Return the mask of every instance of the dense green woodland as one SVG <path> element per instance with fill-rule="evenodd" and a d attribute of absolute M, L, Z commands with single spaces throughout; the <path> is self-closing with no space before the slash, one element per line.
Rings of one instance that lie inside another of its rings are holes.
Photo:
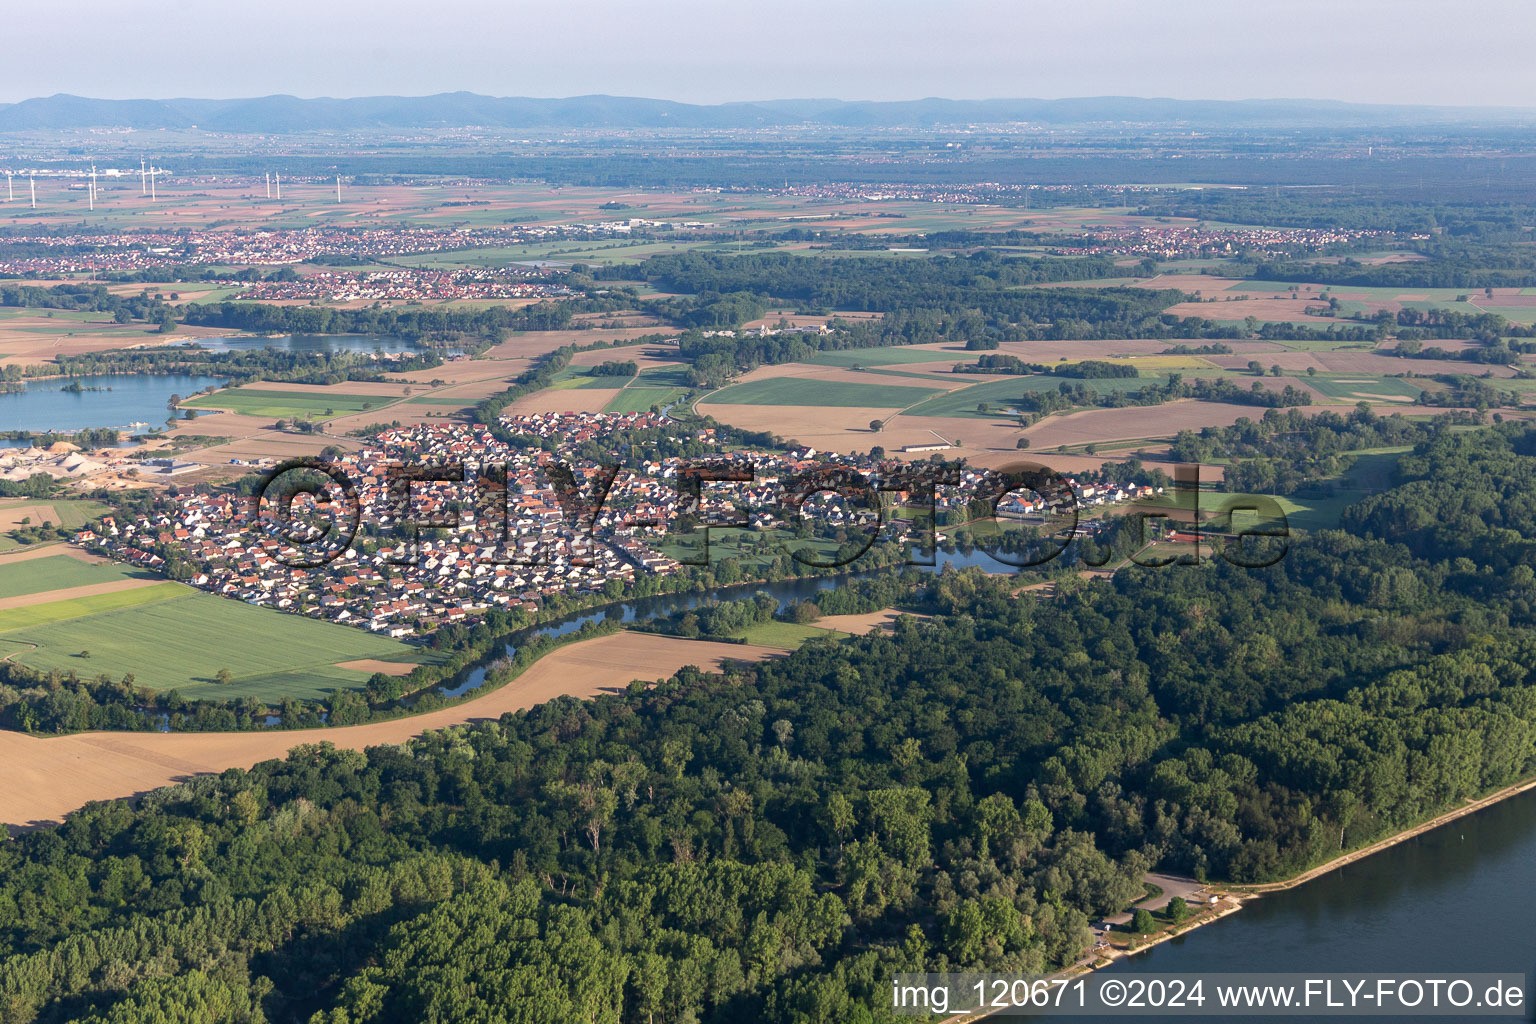
<path fill-rule="evenodd" d="M 1495 190 L 1481 180 L 1480 194 L 1447 198 L 1457 191 L 1445 187 L 1445 181 L 1419 179 L 1416 187 L 1394 187 L 1381 177 L 1376 185 L 1289 190 L 1182 190 L 1154 195 L 1137 209 L 1138 215 L 1175 216 L 1230 223 L 1312 228 L 1337 228 L 1431 234 L 1458 242 L 1528 240 L 1536 214 L 1527 191 L 1520 188 Z M 1462 186 L 1472 185 L 1470 177 Z"/>
<path fill-rule="evenodd" d="M 0 1022 L 37 1021 L 884 1021 L 885 977 L 901 969 L 1035 970 L 1074 959 L 1088 939 L 1087 923 L 1141 895 L 1140 874 L 1151 865 L 1240 881 L 1278 878 L 1536 771 L 1536 541 L 1536 429 L 1507 424 L 1482 430 L 1436 430 L 1403 459 L 1399 485 L 1348 512 L 1345 529 L 1296 540 L 1278 565 L 1253 571 L 1222 563 L 1119 572 L 1110 583 L 1066 583 L 1055 601 L 1011 595 L 1012 579 L 949 572 L 909 599 L 932 617 L 902 619 L 895 633 L 809 643 L 789 658 L 711 676 L 687 669 L 658 686 L 585 702 L 572 699 L 360 754 L 306 746 L 286 759 L 156 792 L 139 805 L 93 804 L 61 827 L 28 832 L 0 848 Z"/>
<path fill-rule="evenodd" d="M 343 309 L 321 306 L 283 306 L 259 303 L 188 304 L 183 313 L 183 323 L 271 333 L 375 333 L 410 338 L 430 337 L 437 334 L 495 336 L 499 330 L 555 330 L 567 327 L 574 313 L 614 308 L 613 303 L 589 302 L 542 302 L 519 308 L 496 306 L 468 309 L 433 307 L 378 307 Z"/>
<path fill-rule="evenodd" d="M 1451 411 L 1429 418 L 1409 418 L 1397 413 L 1382 418 L 1363 401 L 1348 415 L 1325 411 L 1309 417 L 1297 409 L 1267 411 L 1257 420 L 1241 418 L 1232 426 L 1179 431 L 1170 449 L 1173 460 L 1198 465 L 1221 459 L 1233 460 L 1223 471 L 1223 486 L 1231 492 L 1289 495 L 1304 491 L 1330 493 L 1336 481 L 1354 465 L 1359 451 L 1416 445 L 1437 438 L 1450 427 L 1481 424 L 1483 416 L 1469 411 Z"/>

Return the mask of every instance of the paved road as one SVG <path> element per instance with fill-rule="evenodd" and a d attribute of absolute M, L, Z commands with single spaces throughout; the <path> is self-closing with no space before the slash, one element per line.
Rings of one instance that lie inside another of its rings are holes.
<path fill-rule="evenodd" d="M 1205 884 L 1193 879 L 1156 873 L 1149 873 L 1143 876 L 1143 880 L 1162 889 L 1162 893 L 1134 903 L 1128 911 L 1119 914 L 1106 916 L 1104 920 L 1111 924 L 1122 924 L 1130 921 L 1134 910 L 1141 909 L 1156 911 L 1163 909 L 1174 897 L 1182 897 L 1188 902 L 1195 902 L 1193 897 L 1205 888 Z"/>

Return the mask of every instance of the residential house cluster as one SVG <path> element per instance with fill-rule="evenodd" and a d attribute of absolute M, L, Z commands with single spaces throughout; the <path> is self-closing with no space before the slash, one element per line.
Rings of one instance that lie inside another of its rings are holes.
<path fill-rule="evenodd" d="M 854 469 L 876 486 L 899 466 L 873 456 L 823 453 L 804 446 L 786 452 L 728 451 L 710 427 L 681 427 L 656 414 L 575 412 L 503 418 L 511 435 L 554 441 L 554 448 L 506 444 L 482 424 L 434 423 L 390 428 L 374 436 L 362 450 L 339 455 L 332 465 L 352 483 L 358 497 L 359 529 L 326 549 L 335 558 L 319 568 L 295 568 L 294 524 L 278 522 L 269 502 L 232 492 L 183 491 L 137 517 L 109 516 L 76 540 L 124 561 L 162 570 L 174 561 L 191 584 L 225 597 L 357 626 L 392 637 L 428 632 L 446 623 L 478 621 L 490 608 L 537 610 L 553 596 L 623 595 L 639 573 L 672 573 L 680 566 L 661 549 L 669 531 L 685 512 L 702 522 L 740 521 L 758 531 L 782 527 L 797 514 L 784 505 L 789 482 Z M 701 460 L 645 457 L 626 444 L 626 430 L 688 429 L 690 439 L 715 452 L 705 462 L 713 466 L 751 465 L 751 480 L 700 484 L 697 506 L 681 482 Z M 859 496 L 798 486 L 819 532 L 868 530 L 877 515 Z M 1068 479 L 1080 506 L 1089 507 L 1153 495 L 1150 487 L 1103 487 Z M 962 467 L 958 487 L 938 489 L 938 509 L 960 508 L 986 483 L 988 471 Z M 334 509 L 347 521 L 338 490 L 326 505 L 295 497 L 295 521 L 310 524 L 317 539 Z M 402 490 L 390 470 L 399 467 L 454 467 L 449 481 L 413 481 Z M 1044 500 L 1013 494 L 998 505 L 1002 516 L 1027 517 L 1053 511 Z M 885 516 L 891 536 L 909 532 L 910 516 Z M 920 499 L 917 488 L 883 493 L 898 506 Z M 578 450 L 603 452 L 603 464 L 559 453 Z M 559 462 L 569 469 L 576 493 L 562 493 Z"/>

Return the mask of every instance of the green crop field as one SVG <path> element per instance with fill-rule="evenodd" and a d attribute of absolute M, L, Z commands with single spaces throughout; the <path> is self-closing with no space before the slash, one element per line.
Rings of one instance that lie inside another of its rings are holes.
<path fill-rule="evenodd" d="M 240 388 L 222 390 L 212 395 L 198 396 L 180 403 L 183 408 L 220 409 L 253 416 L 271 416 L 276 418 L 339 415 L 377 408 L 396 400 L 385 396 L 318 391 L 313 393 Z"/>
<path fill-rule="evenodd" d="M 45 499 L 16 498 L 12 499 L 0 499 L 0 508 L 23 506 L 34 507 L 48 507 L 52 509 L 52 515 L 47 522 L 70 529 L 77 529 L 93 519 L 108 511 L 108 506 L 102 502 L 84 499 L 71 499 L 55 500 Z M 34 519 L 33 525 L 37 525 L 40 520 Z"/>
<path fill-rule="evenodd" d="M 67 529 L 78 529 L 108 510 L 108 506 L 98 501 L 79 499 L 50 500 L 45 499 L 16 498 L 12 499 L 0 499 L 0 509 L 23 507 L 43 510 L 27 516 L 33 521 L 25 526 L 7 527 L 7 532 L 0 532 L 0 552 L 8 552 L 25 546 L 12 537 L 9 531 L 14 529 L 40 525 L 44 522 Z"/>
<path fill-rule="evenodd" d="M 146 587 L 98 594 L 89 596 L 0 610 L 0 633 L 69 622 L 68 630 L 76 639 L 93 634 L 81 623 L 72 621 L 172 600 L 187 594 L 187 590 L 178 584 L 167 582 Z"/>
<path fill-rule="evenodd" d="M 665 405 L 678 399 L 685 393 L 685 389 L 673 387 L 646 387 L 632 386 L 619 391 L 604 407 L 602 411 L 612 413 L 647 412 L 656 404 Z"/>
<path fill-rule="evenodd" d="M 60 329 L 73 330 L 81 324 L 93 324 L 112 325 L 113 321 L 110 315 L 94 311 L 51 309 L 21 306 L 0 309 L 0 321 L 21 318 L 39 318 L 60 321 Z"/>
<path fill-rule="evenodd" d="M 1490 304 L 1478 305 L 1478 309 L 1485 312 L 1502 316 L 1511 323 L 1530 324 L 1536 320 L 1536 307 L 1526 306 L 1505 306 L 1494 304 L 1495 300 L 1489 300 Z"/>
<path fill-rule="evenodd" d="M 796 649 L 808 641 L 817 638 L 841 639 L 851 635 L 844 632 L 815 626 L 770 620 L 731 634 L 734 638 L 744 639 L 746 643 L 790 649 Z"/>
<path fill-rule="evenodd" d="M 70 529 L 77 529 L 109 510 L 109 506 L 101 502 L 88 500 L 65 500 L 49 502 L 58 518 L 54 520 L 55 524 Z"/>
<path fill-rule="evenodd" d="M 635 385 L 650 387 L 690 387 L 689 371 L 686 366 L 652 366 L 641 371 L 635 381 Z"/>
<path fill-rule="evenodd" d="M 807 361 L 819 365 L 848 367 L 855 366 L 875 366 L 946 361 L 959 362 L 975 362 L 977 353 L 958 351 L 942 351 L 897 346 L 889 347 L 848 349 L 820 352 Z"/>
<path fill-rule="evenodd" d="M 131 672 L 138 684 L 161 690 L 174 688 L 193 698 L 253 697 L 273 701 L 288 697 L 319 697 L 341 686 L 361 686 L 370 673 L 335 668 L 335 663 L 364 658 L 404 661 L 422 660 L 419 649 L 363 631 L 196 592 L 170 583 L 153 587 L 0 612 L 0 643 L 16 662 L 41 670 L 72 670 L 83 675 L 107 674 L 115 678 Z M 8 620 L 18 612 L 40 612 L 64 604 L 90 608 L 81 614 L 23 625 Z M 146 600 L 152 594 L 154 603 L 112 608 L 102 598 Z M 228 669 L 234 680 L 226 686 L 213 682 L 219 669 Z"/>
<path fill-rule="evenodd" d="M 1404 379 L 1363 374 L 1349 374 L 1335 377 L 1316 376 L 1303 378 L 1306 384 L 1328 397 L 1349 401 L 1358 401 L 1362 396 L 1401 397 L 1416 399 L 1423 389 L 1416 384 Z"/>
<path fill-rule="evenodd" d="M 0 568 L 0 599 L 36 594 L 62 589 L 139 578 L 152 578 L 150 573 L 113 563 L 91 564 L 65 554 L 60 554 L 11 563 Z"/>
<path fill-rule="evenodd" d="M 800 378 L 767 378 L 761 380 L 730 386 L 710 395 L 707 400 L 712 403 L 731 404 L 804 406 L 904 408 L 937 393 L 937 389 L 883 384 L 870 384 Z"/>
<path fill-rule="evenodd" d="M 553 376 L 550 388 L 555 390 L 572 388 L 593 389 L 615 389 L 623 386 L 635 378 L 630 375 L 600 375 L 593 372 L 594 367 L 577 366 L 564 368 Z"/>
<path fill-rule="evenodd" d="M 1154 382 L 1161 382 L 1162 377 L 1108 378 L 1081 380 L 1044 374 L 1022 375 L 1008 379 L 987 381 L 954 391 L 939 394 L 908 410 L 906 415 L 921 416 L 962 416 L 985 417 L 992 416 L 1013 403 L 1024 393 L 1059 389 L 1062 384 L 1082 385 L 1098 394 L 1122 391 L 1132 391 Z M 993 411 L 984 414 L 977 412 L 977 405 L 987 403 Z"/>

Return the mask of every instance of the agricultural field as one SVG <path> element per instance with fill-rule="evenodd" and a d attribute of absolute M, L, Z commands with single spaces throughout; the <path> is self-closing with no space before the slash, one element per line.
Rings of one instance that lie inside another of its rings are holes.
<path fill-rule="evenodd" d="M 347 750 L 402 743 L 424 732 L 481 720 L 495 720 L 505 713 L 525 710 L 562 696 L 591 697 L 613 692 L 635 678 L 651 680 L 669 677 L 687 664 L 716 673 L 729 662 L 752 662 L 784 654 L 778 647 L 700 641 L 627 631 L 564 645 L 534 663 L 515 682 L 470 701 L 418 715 L 356 726 L 294 730 L 261 730 L 233 733 L 85 733 L 40 738 L 10 731 L 0 732 L 0 755 L 12 784 L 0 790 L 0 823 L 27 823 L 59 820 L 88 801 L 122 799 L 202 773 L 218 773 L 232 767 L 248 768 L 260 761 L 283 758 L 294 745 L 325 742 Z"/>
<path fill-rule="evenodd" d="M 914 416 L 961 417 L 971 416 L 985 418 L 994 417 L 1000 408 L 1014 402 L 1024 393 L 1057 390 L 1063 384 L 1082 385 L 1098 394 L 1136 390 L 1155 381 L 1150 377 L 1089 379 L 1085 380 L 1041 374 L 1037 375 L 1022 375 L 984 381 L 974 385 L 934 396 L 905 411 L 904 415 Z M 991 412 L 977 413 L 977 406 L 984 403 L 991 407 Z"/>
<path fill-rule="evenodd" d="M 928 347 L 892 346 L 888 347 L 846 349 L 820 352 L 806 361 L 813 365 L 847 367 L 863 367 L 935 362 L 939 357 Z M 977 353 L 960 353 L 955 362 L 974 362 Z"/>
<path fill-rule="evenodd" d="M 337 688 L 364 684 L 370 673 L 336 667 L 338 662 L 367 658 L 394 661 L 416 660 L 423 652 L 406 644 L 357 629 L 275 611 L 189 590 L 178 584 L 166 583 L 141 589 L 0 611 L 0 649 L 15 661 L 33 668 L 118 677 L 131 672 L 138 684 L 158 690 L 177 689 L 186 695 L 223 699 L 249 696 L 274 701 L 287 697 L 320 697 Z M 234 678 L 227 686 L 214 682 L 219 669 L 227 669 Z"/>
<path fill-rule="evenodd" d="M 635 379 L 631 375 L 598 375 L 593 366 L 568 366 L 554 375 L 550 389 L 586 388 L 601 389 L 615 389 L 626 385 Z"/>
<path fill-rule="evenodd" d="M 885 384 L 870 384 L 791 377 L 766 377 L 758 380 L 732 385 L 710 394 L 707 400 L 713 404 L 905 408 L 938 393 L 939 389 Z"/>
<path fill-rule="evenodd" d="M 686 394 L 686 390 L 682 388 L 631 386 L 618 391 L 610 401 L 603 406 L 602 412 L 618 413 L 645 412 L 658 405 L 665 406 L 678 400 Z"/>
<path fill-rule="evenodd" d="M 151 586 L 27 604 L 0 610 L 0 639 L 17 642 L 43 644 L 29 635 L 13 637 L 4 634 L 36 627 L 51 627 L 61 623 L 71 623 L 68 634 L 75 639 L 95 636 L 93 622 L 89 631 L 84 623 L 73 622 L 127 609 L 142 607 L 176 599 L 187 594 L 187 589 L 176 583 L 162 582 Z M 54 642 L 63 644 L 65 637 L 54 637 Z M 25 657 L 14 659 L 25 662 Z"/>
<path fill-rule="evenodd" d="M 68 224 L 108 230 L 206 228 L 216 222 L 254 229 L 290 229 L 323 226 L 409 226 L 418 227 L 534 225 L 608 221 L 631 218 L 685 220 L 711 226 L 794 218 L 799 225 L 858 234 L 947 230 L 959 224 L 982 231 L 1043 224 L 1036 230 L 1071 230 L 1087 224 L 1115 225 L 1141 221 L 1116 208 L 1038 211 L 947 203 L 814 198 L 762 193 L 748 195 L 600 186 L 553 186 L 532 182 L 467 182 L 447 179 L 410 184 L 365 185 L 344 181 L 342 201 L 337 202 L 334 178 L 284 179 L 281 199 L 268 199 L 260 176 L 246 182 L 212 185 L 162 181 L 156 201 L 141 196 L 137 179 L 102 182 L 92 211 L 83 192 L 48 179 L 38 181 L 37 210 L 14 209 L 6 219 L 14 226 Z M 620 239 L 532 243 L 495 252 L 494 259 L 567 259 L 586 262 L 629 262 L 641 256 L 625 250 L 675 251 L 690 246 L 686 241 L 637 244 Z M 424 253 L 416 258 L 449 265 L 460 253 Z M 849 255 L 902 255 L 858 248 Z M 709 243 L 734 252 L 735 243 Z"/>
<path fill-rule="evenodd" d="M 0 499 L 0 553 L 27 547 L 11 535 L 12 531 L 40 525 L 44 523 L 69 529 L 77 529 L 108 510 L 102 502 L 85 499 L 61 499 L 57 500 L 21 498 Z"/>
<path fill-rule="evenodd" d="M 1345 401 L 1413 401 L 1423 392 L 1423 388 L 1411 381 L 1402 378 L 1373 376 L 1330 376 L 1318 375 L 1305 378 L 1306 385 L 1326 396 Z"/>
<path fill-rule="evenodd" d="M 0 531 L 13 529 L 22 525 L 37 525 L 44 521 L 70 529 L 77 529 L 107 511 L 108 507 L 103 502 L 87 499 L 56 499 L 0 498 Z M 31 524 L 21 524 L 22 518 L 31 518 Z"/>
<path fill-rule="evenodd" d="M 8 563 L 0 568 L 0 600 L 43 594 L 57 590 L 156 578 L 150 573 L 117 563 L 84 561 L 67 554 L 57 554 Z"/>
<path fill-rule="evenodd" d="M 794 650 L 811 640 L 820 638 L 841 639 L 851 634 L 810 624 L 800 624 L 770 620 L 733 633 L 732 637 L 745 640 L 748 644 Z"/>
<path fill-rule="evenodd" d="M 242 387 L 222 390 L 210 395 L 197 396 L 182 402 L 180 408 L 223 410 L 250 416 L 281 418 L 325 418 L 377 409 L 399 399 L 385 396 L 332 391 L 322 391 L 312 394 L 299 391 L 259 389 Z"/>
<path fill-rule="evenodd" d="M 142 323 L 116 324 L 109 315 L 101 312 L 19 307 L 0 307 L 0 364 L 28 365 L 49 362 L 61 355 L 75 355 L 119 349 L 156 346 L 231 333 L 221 329 L 179 326 L 172 334 L 164 335 Z"/>

